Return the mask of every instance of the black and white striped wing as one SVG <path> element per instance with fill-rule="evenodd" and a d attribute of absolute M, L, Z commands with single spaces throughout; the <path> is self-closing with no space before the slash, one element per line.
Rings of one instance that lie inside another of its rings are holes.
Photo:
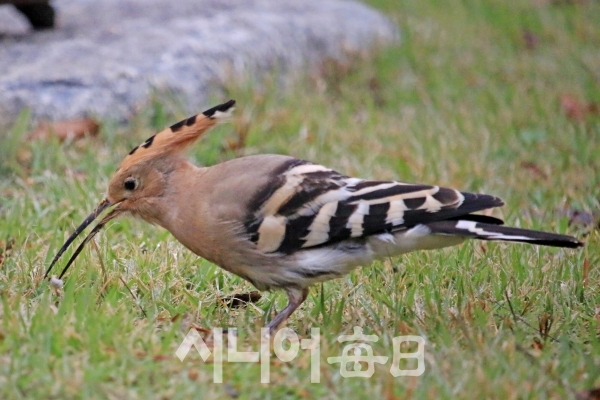
<path fill-rule="evenodd" d="M 259 250 L 265 253 L 291 253 L 298 250 L 330 244 L 351 238 L 358 238 L 377 234 L 401 231 L 419 224 L 454 219 L 476 211 L 499 206 L 503 204 L 499 198 L 487 195 L 477 195 L 431 185 L 409 184 L 392 181 L 371 181 L 347 177 L 323 166 L 292 158 L 275 171 L 268 184 L 258 192 L 249 207 L 249 217 L 245 222 L 246 231 Z"/>

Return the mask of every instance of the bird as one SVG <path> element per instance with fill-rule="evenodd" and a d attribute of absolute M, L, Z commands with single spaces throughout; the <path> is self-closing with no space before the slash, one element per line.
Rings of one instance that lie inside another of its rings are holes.
<path fill-rule="evenodd" d="M 584 245 L 576 237 L 559 234 L 504 226 L 501 219 L 476 213 L 504 205 L 500 198 L 490 195 L 465 192 L 435 185 L 364 179 L 347 176 L 327 167 L 290 156 L 271 154 L 239 157 L 208 167 L 199 167 L 187 160 L 185 153 L 207 130 L 231 117 L 236 101 L 231 100 L 183 120 L 149 138 L 126 155 L 110 180 L 106 196 L 65 242 L 53 259 L 45 274 L 46 279 L 56 262 L 83 230 L 100 216 L 105 214 L 76 249 L 57 278 L 59 282 L 87 243 L 111 220 L 120 215 L 128 214 L 164 228 L 193 253 L 248 281 L 261 291 L 282 289 L 287 293 L 288 303 L 266 326 L 272 335 L 306 299 L 311 285 L 341 277 L 362 265 L 369 265 L 375 260 L 419 250 L 437 249 L 460 244 L 469 239 L 528 243 L 536 245 L 576 248 Z"/>

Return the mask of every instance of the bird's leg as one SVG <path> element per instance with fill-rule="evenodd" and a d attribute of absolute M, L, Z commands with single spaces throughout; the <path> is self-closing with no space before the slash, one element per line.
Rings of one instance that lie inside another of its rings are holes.
<path fill-rule="evenodd" d="M 269 333 L 272 337 L 276 332 L 278 327 L 305 301 L 307 297 L 309 290 L 308 288 L 288 288 L 286 290 L 289 300 L 287 306 L 278 314 L 273 319 L 266 327 L 269 328 Z"/>

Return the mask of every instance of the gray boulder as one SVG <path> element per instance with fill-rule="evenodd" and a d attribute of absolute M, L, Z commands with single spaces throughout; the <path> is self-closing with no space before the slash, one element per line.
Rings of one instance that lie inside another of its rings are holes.
<path fill-rule="evenodd" d="M 57 28 L 51 31 L 31 32 L 24 19 L 8 6 L 0 6 L 0 121 L 10 120 L 25 107 L 31 108 L 34 118 L 57 119 L 91 116 L 125 119 L 145 104 L 154 90 L 170 93 L 182 99 L 188 112 L 194 112 L 206 102 L 208 93 L 233 76 L 256 75 L 275 68 L 283 73 L 316 63 L 326 58 L 343 58 L 348 51 L 363 51 L 377 43 L 396 41 L 399 36 L 396 26 L 380 13 L 358 2 L 343 0 L 181 0 L 174 2 L 163 0 L 57 0 L 52 2 L 57 11 Z"/>

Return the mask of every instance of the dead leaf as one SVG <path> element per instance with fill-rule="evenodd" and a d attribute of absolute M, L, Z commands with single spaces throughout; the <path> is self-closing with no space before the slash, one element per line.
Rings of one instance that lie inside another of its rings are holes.
<path fill-rule="evenodd" d="M 6 258 L 6 255 L 11 251 L 13 247 L 15 242 L 15 238 L 11 238 L 6 241 L 2 240 L 0 240 L 0 266 L 1 266 Z"/>
<path fill-rule="evenodd" d="M 550 336 L 550 332 L 554 321 L 552 315 L 547 313 L 545 313 L 539 316 L 538 317 L 538 330 L 541 337 L 543 341 L 546 341 Z"/>
<path fill-rule="evenodd" d="M 585 115 L 585 106 L 581 102 L 571 95 L 566 94 L 561 96 L 561 107 L 564 112 L 568 118 L 576 120 L 580 120 L 584 119 Z"/>
<path fill-rule="evenodd" d="M 593 228 L 596 223 L 600 229 L 600 214 L 596 213 L 592 213 L 585 211 L 569 207 L 571 206 L 567 204 L 561 208 L 556 210 L 557 214 L 563 217 L 568 218 L 568 225 L 569 227 L 573 226 L 585 228 Z"/>
<path fill-rule="evenodd" d="M 188 371 L 188 379 L 193 380 L 191 381 L 195 381 L 198 379 L 199 375 L 198 371 L 194 370 L 195 369 L 191 369 L 189 370 Z"/>
<path fill-rule="evenodd" d="M 570 94 L 563 94 L 560 99 L 561 107 L 566 116 L 570 119 L 580 121 L 585 119 L 587 115 L 593 114 L 597 114 L 600 112 L 600 108 L 597 103 L 581 101 L 574 96 Z"/>
<path fill-rule="evenodd" d="M 252 291 L 252 292 L 236 294 L 222 298 L 221 301 L 228 307 L 233 308 L 237 308 L 242 307 L 249 303 L 254 303 L 258 302 L 261 298 L 261 294 L 257 291 Z"/>
<path fill-rule="evenodd" d="M 485 254 L 487 253 L 487 246 L 485 242 L 481 241 L 479 243 L 479 247 L 482 253 Z"/>
<path fill-rule="evenodd" d="M 537 47 L 539 43 L 539 39 L 537 35 L 536 35 L 532 32 L 528 30 L 524 30 L 522 33 L 522 38 L 526 48 L 529 50 L 533 50 Z"/>
<path fill-rule="evenodd" d="M 98 133 L 100 126 L 98 122 L 90 118 L 83 119 L 77 119 L 53 122 L 44 121 L 40 123 L 36 129 L 30 132 L 27 136 L 29 140 L 45 140 L 51 137 L 57 137 L 61 142 L 67 140 L 77 140 L 89 135 L 90 136 L 94 136 Z"/>
<path fill-rule="evenodd" d="M 197 325 L 193 323 L 191 324 L 191 328 L 196 330 L 197 332 L 201 332 L 207 334 L 211 334 L 212 332 L 210 329 L 204 328 Z"/>
<path fill-rule="evenodd" d="M 134 356 L 141 359 L 146 357 L 146 352 L 144 350 L 138 349 L 136 349 L 132 352 Z"/>
<path fill-rule="evenodd" d="M 583 283 L 582 281 L 583 287 L 586 287 L 588 283 L 589 269 L 589 260 L 587 257 L 584 259 L 583 268 Z"/>
<path fill-rule="evenodd" d="M 544 346 L 542 342 L 537 338 L 535 338 L 534 337 L 533 342 L 531 347 L 535 350 L 537 350 L 539 351 L 543 350 Z"/>
<path fill-rule="evenodd" d="M 524 161 L 520 164 L 522 168 L 526 169 L 532 173 L 534 175 L 544 180 L 547 180 L 548 176 L 545 172 L 540 169 L 538 165 L 537 166 L 534 162 Z"/>
<path fill-rule="evenodd" d="M 396 331 L 402 335 L 409 335 L 415 332 L 415 329 L 414 329 L 404 321 L 400 321 L 396 323 Z"/>
<path fill-rule="evenodd" d="M 7 240 L 0 240 L 0 249 L 2 249 L 4 251 L 8 251 L 12 249 L 15 243 L 15 239 L 13 238 L 11 238 Z"/>
<path fill-rule="evenodd" d="M 570 210 L 568 216 L 569 214 L 569 220 L 568 225 L 570 226 L 575 225 L 590 226 L 594 224 L 594 217 L 591 213 L 583 211 L 577 210 Z"/>
<path fill-rule="evenodd" d="M 172 322 L 172 323 L 177 321 L 181 316 L 180 314 L 175 314 L 174 316 L 168 315 L 162 315 L 156 318 L 157 321 L 160 322 L 168 321 Z"/>
<path fill-rule="evenodd" d="M 600 400 L 600 387 L 588 390 L 581 391 L 576 394 L 576 399 L 579 400 Z"/>

